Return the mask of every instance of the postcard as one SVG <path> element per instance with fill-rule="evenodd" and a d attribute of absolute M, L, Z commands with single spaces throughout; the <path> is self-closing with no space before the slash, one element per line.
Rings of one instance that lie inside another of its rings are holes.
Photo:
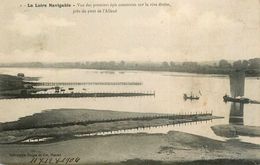
<path fill-rule="evenodd" d="M 232 0 L 228 1 L 214 0 L 78 0 L 1 0 L 0 13 L 0 165 L 47 165 L 51 164 L 64 165 L 102 164 L 129 165 L 146 165 L 169 164 L 188 165 L 209 164 L 250 165 L 260 164 L 260 45 L 260 0 Z"/>

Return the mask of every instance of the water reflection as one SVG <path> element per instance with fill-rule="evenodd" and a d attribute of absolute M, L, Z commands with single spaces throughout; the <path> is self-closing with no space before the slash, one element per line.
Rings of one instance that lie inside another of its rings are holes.
<path fill-rule="evenodd" d="M 242 125 L 244 125 L 244 103 L 231 103 L 230 113 L 229 118 L 229 124 Z"/>
<path fill-rule="evenodd" d="M 235 98 L 239 96 L 244 96 L 245 82 L 245 72 L 243 71 L 239 71 L 241 72 L 234 72 L 229 76 L 230 80 L 230 90 L 231 96 Z M 244 112 L 244 103 L 233 103 L 235 102 L 231 103 L 229 119 L 229 123 L 231 124 L 244 125 L 244 118 L 243 120 Z"/>

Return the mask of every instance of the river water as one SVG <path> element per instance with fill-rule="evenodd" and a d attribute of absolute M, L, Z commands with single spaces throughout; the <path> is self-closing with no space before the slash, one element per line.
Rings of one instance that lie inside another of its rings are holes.
<path fill-rule="evenodd" d="M 228 124 L 229 120 L 230 103 L 224 103 L 222 97 L 226 94 L 230 94 L 229 77 L 224 76 L 192 74 L 168 72 L 154 72 L 132 71 L 107 71 L 95 70 L 73 69 L 38 69 L 16 68 L 0 68 L 0 73 L 15 75 L 19 72 L 23 73 L 28 76 L 41 76 L 40 81 L 53 82 L 121 82 L 127 81 L 130 82 L 142 82 L 144 85 L 134 86 L 111 86 L 113 85 L 79 86 L 75 89 L 81 91 L 84 87 L 88 92 L 110 92 L 155 91 L 155 96 L 137 97 L 123 97 L 101 98 L 74 98 L 52 99 L 36 99 L 14 100 L 0 100 L 0 122 L 14 121 L 19 118 L 41 112 L 43 110 L 49 109 L 70 108 L 74 109 L 79 108 L 86 109 L 109 110 L 119 111 L 169 113 L 177 114 L 181 113 L 212 112 L 216 116 L 221 116 L 225 119 L 218 119 L 211 122 L 205 122 L 194 124 L 189 124 L 171 127 L 164 127 L 149 129 L 139 130 L 139 132 L 158 133 L 166 133 L 171 130 L 181 131 L 203 136 L 218 140 L 226 140 L 225 138 L 215 135 L 210 126 L 221 124 Z M 259 105 L 245 105 L 244 110 L 244 125 L 256 126 L 260 126 L 260 120 L 257 119 L 260 116 Z M 260 81 L 255 78 L 246 78 L 245 87 L 245 96 L 255 100 L 260 100 L 260 96 L 259 92 L 260 86 Z M 202 97 L 197 101 L 185 101 L 182 94 L 191 92 Z M 240 137 L 237 139 L 252 143 L 259 143 L 259 138 L 245 137 Z"/>

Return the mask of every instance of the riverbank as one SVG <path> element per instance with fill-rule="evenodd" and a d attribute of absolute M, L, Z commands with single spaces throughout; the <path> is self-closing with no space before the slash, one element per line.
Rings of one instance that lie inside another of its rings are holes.
<path fill-rule="evenodd" d="M 201 164 L 218 164 L 222 162 L 228 164 L 231 162 L 241 164 L 255 164 L 259 163 L 260 155 L 260 146 L 258 145 L 246 143 L 235 140 L 223 142 L 214 140 L 200 136 L 175 131 L 171 131 L 167 134 L 127 134 L 91 137 L 64 141 L 48 144 L 29 145 L 17 144 L 0 145 L 0 161 L 7 164 L 29 163 L 33 157 L 10 157 L 10 153 L 51 153 L 58 153 L 62 157 L 64 156 L 77 157 L 81 160 L 76 164 Z M 43 157 L 46 159 L 52 157 Z"/>
<path fill-rule="evenodd" d="M 66 139 L 68 139 L 88 136 L 92 136 L 98 133 L 105 134 L 113 134 L 113 132 L 120 131 L 136 130 L 141 129 L 155 127 L 166 126 L 185 123 L 204 121 L 221 118 L 214 116 L 210 113 L 198 114 L 197 113 L 191 114 L 170 114 L 148 113 L 126 112 L 108 111 L 84 109 L 57 109 L 55 110 L 51 110 L 21 118 L 17 121 L 4 123 L 0 124 L 0 144 L 42 142 L 46 142 L 46 140 L 54 142 Z"/>
<path fill-rule="evenodd" d="M 19 130 L 23 129 L 40 128 L 48 128 L 60 126 L 83 125 L 91 124 L 95 123 L 99 123 L 132 120 L 144 120 L 142 121 L 148 120 L 164 118 L 173 119 L 189 119 L 194 118 L 195 121 L 197 117 L 203 117 L 212 116 L 212 113 L 201 113 L 197 112 L 193 113 L 170 114 L 156 113 L 150 113 L 130 112 L 126 112 L 106 110 L 86 109 L 73 109 L 70 108 L 66 109 L 55 109 L 45 110 L 39 113 L 36 113 L 32 115 L 23 117 L 16 121 L 4 123 L 0 124 L 0 131 Z"/>
<path fill-rule="evenodd" d="M 224 137 L 229 137 L 227 138 L 234 137 L 243 136 L 256 137 L 260 137 L 260 127 L 258 126 L 239 125 L 234 125 L 228 124 L 230 125 L 220 125 L 212 126 L 211 128 L 214 132 L 216 135 Z"/>

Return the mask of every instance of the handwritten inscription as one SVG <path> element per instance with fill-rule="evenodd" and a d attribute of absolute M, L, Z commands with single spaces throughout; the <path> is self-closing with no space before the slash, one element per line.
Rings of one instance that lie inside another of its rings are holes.
<path fill-rule="evenodd" d="M 13 157 L 17 157 L 24 158 L 29 157 L 29 162 L 27 163 L 40 165 L 45 164 L 75 164 L 79 163 L 80 159 L 79 157 L 75 156 L 62 156 L 62 154 L 58 153 L 41 153 L 34 152 L 30 153 L 10 153 L 9 156 Z"/>
<path fill-rule="evenodd" d="M 37 165 L 46 164 L 75 164 L 79 162 L 80 160 L 80 158 L 78 157 L 43 157 L 41 158 L 35 157 L 31 159 L 30 163 L 33 164 L 39 164 Z"/>

